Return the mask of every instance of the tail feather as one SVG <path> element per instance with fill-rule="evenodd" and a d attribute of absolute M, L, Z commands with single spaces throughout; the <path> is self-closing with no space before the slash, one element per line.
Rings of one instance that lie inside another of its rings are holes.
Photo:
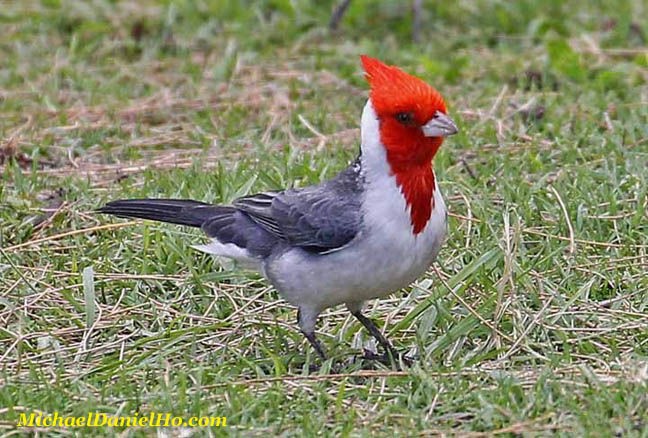
<path fill-rule="evenodd" d="M 109 202 L 98 210 L 101 213 L 110 214 L 122 217 L 128 217 L 146 219 L 196 227 L 201 227 L 206 221 L 222 214 L 230 215 L 232 208 L 228 207 L 212 205 L 197 201 L 176 199 L 132 199 L 130 200 L 121 200 Z"/>

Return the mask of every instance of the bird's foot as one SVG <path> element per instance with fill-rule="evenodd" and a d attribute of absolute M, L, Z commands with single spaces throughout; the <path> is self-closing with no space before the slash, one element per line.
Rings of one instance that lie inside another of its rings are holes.
<path fill-rule="evenodd" d="M 387 351 L 381 354 L 375 353 L 369 350 L 365 349 L 364 354 L 361 358 L 367 360 L 376 361 L 388 366 L 394 364 L 400 368 L 400 364 L 401 360 L 406 367 L 411 367 L 414 363 L 414 359 L 408 357 L 403 354 L 400 354 L 396 351 L 392 351 L 390 355 Z"/>
<path fill-rule="evenodd" d="M 340 374 L 343 368 L 340 363 L 332 362 L 328 368 L 327 373 L 323 363 L 313 363 L 309 364 L 308 369 L 309 374 L 318 374 L 322 373 L 323 367 L 327 375 L 328 374 Z"/>

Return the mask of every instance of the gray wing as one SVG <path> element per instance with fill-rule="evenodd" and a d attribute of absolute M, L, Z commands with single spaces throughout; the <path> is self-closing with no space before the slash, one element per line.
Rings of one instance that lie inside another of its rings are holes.
<path fill-rule="evenodd" d="M 241 198 L 234 201 L 233 206 L 244 212 L 257 224 L 276 237 L 311 252 L 318 253 L 332 252 L 345 246 L 356 236 L 362 225 L 361 204 L 362 200 L 361 179 L 359 161 L 355 163 L 334 178 L 322 184 L 301 189 L 292 189 L 279 192 L 268 192 Z"/>

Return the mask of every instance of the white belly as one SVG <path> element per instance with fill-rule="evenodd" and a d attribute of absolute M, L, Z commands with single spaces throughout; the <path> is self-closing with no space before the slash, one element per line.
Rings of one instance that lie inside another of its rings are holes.
<path fill-rule="evenodd" d="M 407 286 L 427 270 L 440 250 L 446 232 L 446 209 L 438 188 L 435 192 L 434 209 L 428 223 L 422 232 L 416 235 L 412 233 L 409 210 L 394 181 L 391 187 L 377 187 L 367 192 L 365 204 L 372 207 L 366 209 L 363 230 L 347 247 L 329 254 L 316 255 L 297 248 L 289 250 L 278 258 L 268 260 L 264 272 L 286 300 L 301 308 L 309 308 L 317 312 L 340 303 L 356 303 L 375 298 L 382 297 Z"/>

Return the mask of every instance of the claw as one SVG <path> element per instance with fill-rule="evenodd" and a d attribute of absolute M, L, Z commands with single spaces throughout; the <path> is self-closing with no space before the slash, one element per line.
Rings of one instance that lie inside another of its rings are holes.
<path fill-rule="evenodd" d="M 364 349 L 364 355 L 360 358 L 367 360 L 371 360 L 376 361 L 388 366 L 395 362 L 395 366 L 399 367 L 399 358 L 402 362 L 402 363 L 408 367 L 410 367 L 414 364 L 414 360 L 405 356 L 404 354 L 396 354 L 395 357 L 386 352 L 381 354 L 375 353 L 369 350 Z"/>

